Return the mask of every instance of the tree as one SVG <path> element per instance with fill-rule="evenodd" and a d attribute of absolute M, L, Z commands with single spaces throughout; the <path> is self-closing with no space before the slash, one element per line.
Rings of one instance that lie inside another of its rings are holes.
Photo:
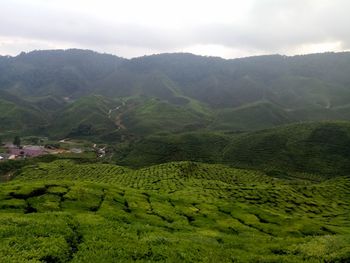
<path fill-rule="evenodd" d="M 21 143 L 20 137 L 19 136 L 15 136 L 13 143 L 15 146 L 20 147 Z"/>
<path fill-rule="evenodd" d="M 40 141 L 38 137 L 31 137 L 30 140 L 31 143 L 37 145 L 39 142 Z"/>

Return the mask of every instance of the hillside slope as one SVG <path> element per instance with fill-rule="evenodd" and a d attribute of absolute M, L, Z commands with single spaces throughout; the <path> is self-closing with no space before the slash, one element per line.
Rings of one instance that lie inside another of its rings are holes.
<path fill-rule="evenodd" d="M 222 163 L 240 167 L 265 170 L 285 173 L 292 172 L 306 172 L 329 175 L 345 175 L 350 174 L 350 122 L 315 122 L 308 123 L 291 124 L 254 132 L 236 133 L 214 133 L 210 131 L 204 132 L 197 132 L 166 135 L 149 136 L 137 141 L 118 155 L 117 162 L 131 166 L 143 166 L 170 161 L 190 160 L 214 163 Z"/>
<path fill-rule="evenodd" d="M 38 163 L 24 168 L 14 181 L 0 185 L 0 256 L 3 262 L 12 262 L 16 259 L 22 262 L 128 262 L 132 261 L 145 262 L 153 261 L 168 262 L 233 262 L 347 262 L 350 258 L 349 244 L 350 238 L 349 211 L 350 182 L 348 177 L 337 177 L 328 180 L 320 176 L 308 176 L 298 179 L 280 179 L 249 170 L 235 169 L 219 165 L 211 165 L 189 162 L 170 163 L 138 170 L 134 170 L 107 164 L 76 164 L 71 161 L 62 160 L 49 163 Z"/>
<path fill-rule="evenodd" d="M 264 100 L 278 104 L 283 107 L 297 109 L 317 105 L 327 108 L 335 107 L 347 104 L 350 94 L 349 89 L 350 57 L 349 53 L 328 53 L 289 57 L 281 56 L 266 56 L 227 60 L 217 58 L 196 56 L 191 54 L 165 54 L 149 56 L 128 60 L 105 54 L 99 54 L 91 51 L 81 50 L 54 50 L 24 53 L 16 57 L 1 57 L 0 66 L 2 73 L 0 77 L 0 88 L 23 95 L 32 96 L 56 95 L 76 97 L 94 92 L 103 95 L 123 97 L 139 95 L 141 94 L 162 99 L 172 96 L 174 92 L 179 92 L 183 95 L 209 104 L 215 107 L 235 107 L 254 102 Z"/>
<path fill-rule="evenodd" d="M 17 132 L 18 130 L 27 131 L 33 130 L 31 131 L 38 134 L 40 126 L 45 126 L 49 122 L 47 112 L 41 111 L 39 106 L 8 93 L 5 91 L 0 90 L 0 133 L 5 132 Z"/>
<path fill-rule="evenodd" d="M 305 171 L 315 173 L 330 174 L 350 174 L 350 122 L 320 122 L 315 123 L 294 124 L 268 130 L 245 134 L 234 139 L 232 143 L 225 148 L 224 161 L 237 166 L 271 169 L 276 169 L 282 171 L 292 170 L 301 172 Z"/>
<path fill-rule="evenodd" d="M 3 105 L 12 112 L 0 112 L 0 117 L 5 125 L 0 126 L 5 131 L 12 131 L 16 128 L 24 133 L 31 129 L 30 121 L 36 127 L 54 126 L 58 123 L 71 127 L 71 120 L 57 117 L 65 113 L 80 116 L 85 110 L 69 105 L 86 97 L 92 104 L 99 104 L 99 98 L 95 102 L 91 102 L 91 96 L 98 95 L 107 100 L 131 100 L 138 101 L 138 107 L 129 110 L 123 116 L 129 124 L 130 132 L 137 134 L 149 134 L 160 128 L 169 127 L 166 131 L 175 132 L 191 131 L 210 127 L 215 131 L 246 131 L 257 130 L 300 121 L 341 120 L 350 120 L 348 111 L 350 98 L 350 53 L 328 53 L 289 57 L 274 55 L 229 60 L 179 53 L 154 55 L 131 59 L 123 59 L 116 56 L 84 50 L 66 50 L 37 51 L 21 54 L 15 57 L 0 57 L 0 98 Z M 95 117 L 97 123 L 107 123 L 97 109 Z M 9 119 L 13 119 L 13 126 L 7 124 Z M 57 135 L 57 129 L 53 128 L 54 133 L 49 135 Z M 108 135 L 102 138 L 121 137 Z M 106 129 L 110 130 L 111 126 L 107 124 Z"/>
<path fill-rule="evenodd" d="M 57 138 L 60 138 L 69 136 L 78 137 L 85 136 L 89 137 L 93 136 L 97 137 L 104 134 L 112 132 L 117 128 L 110 112 L 122 103 L 117 100 L 113 100 L 97 95 L 92 95 L 90 96 L 83 97 L 69 104 L 53 116 L 53 120 L 51 124 L 48 128 L 49 134 Z"/>

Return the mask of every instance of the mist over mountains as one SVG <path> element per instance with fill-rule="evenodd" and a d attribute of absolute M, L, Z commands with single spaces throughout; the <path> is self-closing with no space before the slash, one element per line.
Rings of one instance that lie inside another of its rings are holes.
<path fill-rule="evenodd" d="M 326 53 L 289 57 L 276 55 L 227 60 L 215 57 L 206 57 L 183 53 L 153 55 L 130 59 L 84 50 L 63 50 L 35 51 L 28 53 L 22 53 L 15 57 L 0 57 L 0 109 L 1 133 L 17 129 L 44 132 L 49 135 L 66 136 L 77 129 L 79 125 L 91 125 L 93 134 L 106 134 L 118 128 L 114 122 L 114 117 L 108 116 L 108 111 L 119 106 L 121 97 L 128 102 L 120 119 L 128 124 L 129 131 L 136 133 L 152 133 L 152 127 L 161 127 L 166 131 L 182 131 L 206 128 L 217 130 L 244 131 L 272 127 L 277 125 L 301 121 L 336 120 L 348 120 L 350 116 L 349 112 L 350 90 L 350 53 Z M 61 132 L 57 132 L 56 124 L 64 122 L 66 127 Z M 152 117 L 153 125 L 146 122 Z"/>

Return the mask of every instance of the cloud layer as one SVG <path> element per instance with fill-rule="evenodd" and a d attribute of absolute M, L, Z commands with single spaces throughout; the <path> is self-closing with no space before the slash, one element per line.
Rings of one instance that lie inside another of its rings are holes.
<path fill-rule="evenodd" d="M 0 54 L 9 54 L 14 55 L 22 51 L 29 51 L 35 49 L 62 48 L 76 47 L 93 49 L 99 51 L 111 53 L 126 57 L 131 57 L 154 53 L 183 51 L 206 55 L 233 57 L 272 53 L 293 54 L 316 52 L 346 50 L 350 48 L 350 17 L 347 13 L 350 8 L 350 1 L 346 0 L 229 0 L 206 1 L 194 0 L 190 1 L 142 0 L 119 1 L 105 0 L 60 0 L 0 0 Z"/>

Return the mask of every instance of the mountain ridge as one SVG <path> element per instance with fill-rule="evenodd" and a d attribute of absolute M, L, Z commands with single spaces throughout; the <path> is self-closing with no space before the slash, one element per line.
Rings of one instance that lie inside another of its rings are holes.
<path fill-rule="evenodd" d="M 144 108 L 153 101 L 155 108 L 165 107 L 179 127 L 174 127 L 176 131 L 187 131 L 179 125 L 185 119 L 193 123 L 200 129 L 211 125 L 213 129 L 241 131 L 255 130 L 300 121 L 339 120 L 350 120 L 350 116 L 346 110 L 350 100 L 350 53 L 346 52 L 291 56 L 271 55 L 234 59 L 199 56 L 188 53 L 169 53 L 126 59 L 107 54 L 102 54 L 88 50 L 71 49 L 63 50 L 35 51 L 21 54 L 15 57 L 0 57 L 0 97 L 5 104 L 11 103 L 22 110 L 21 114 L 11 111 L 6 116 L 0 112 L 0 118 L 17 119 L 19 115 L 27 114 L 29 118 L 24 118 L 11 128 L 21 130 L 30 126 L 32 116 L 37 115 L 43 124 L 48 125 L 47 135 L 58 136 L 49 129 L 59 121 L 59 113 L 69 109 L 70 105 L 84 98 L 96 95 L 105 97 L 102 101 L 122 99 L 136 105 L 128 113 L 121 115 L 125 122 L 134 124 L 141 130 L 152 125 L 163 128 L 166 116 L 161 117 L 161 111 L 154 111 L 146 117 L 142 114 Z M 93 121 L 88 121 L 84 115 L 94 114 L 92 110 L 102 107 L 106 108 L 96 96 L 96 101 L 89 99 L 90 105 L 86 106 L 87 111 L 69 111 L 72 118 L 78 120 L 73 126 L 71 121 L 67 123 L 67 135 L 77 130 L 79 125 L 94 125 Z M 98 123 L 108 122 L 107 117 L 100 115 Z M 146 123 L 144 118 L 156 120 L 157 123 Z M 9 129 L 0 126 L 0 133 L 6 133 Z M 101 132 L 98 136 L 108 135 Z M 95 126 L 95 130 L 102 130 Z"/>

